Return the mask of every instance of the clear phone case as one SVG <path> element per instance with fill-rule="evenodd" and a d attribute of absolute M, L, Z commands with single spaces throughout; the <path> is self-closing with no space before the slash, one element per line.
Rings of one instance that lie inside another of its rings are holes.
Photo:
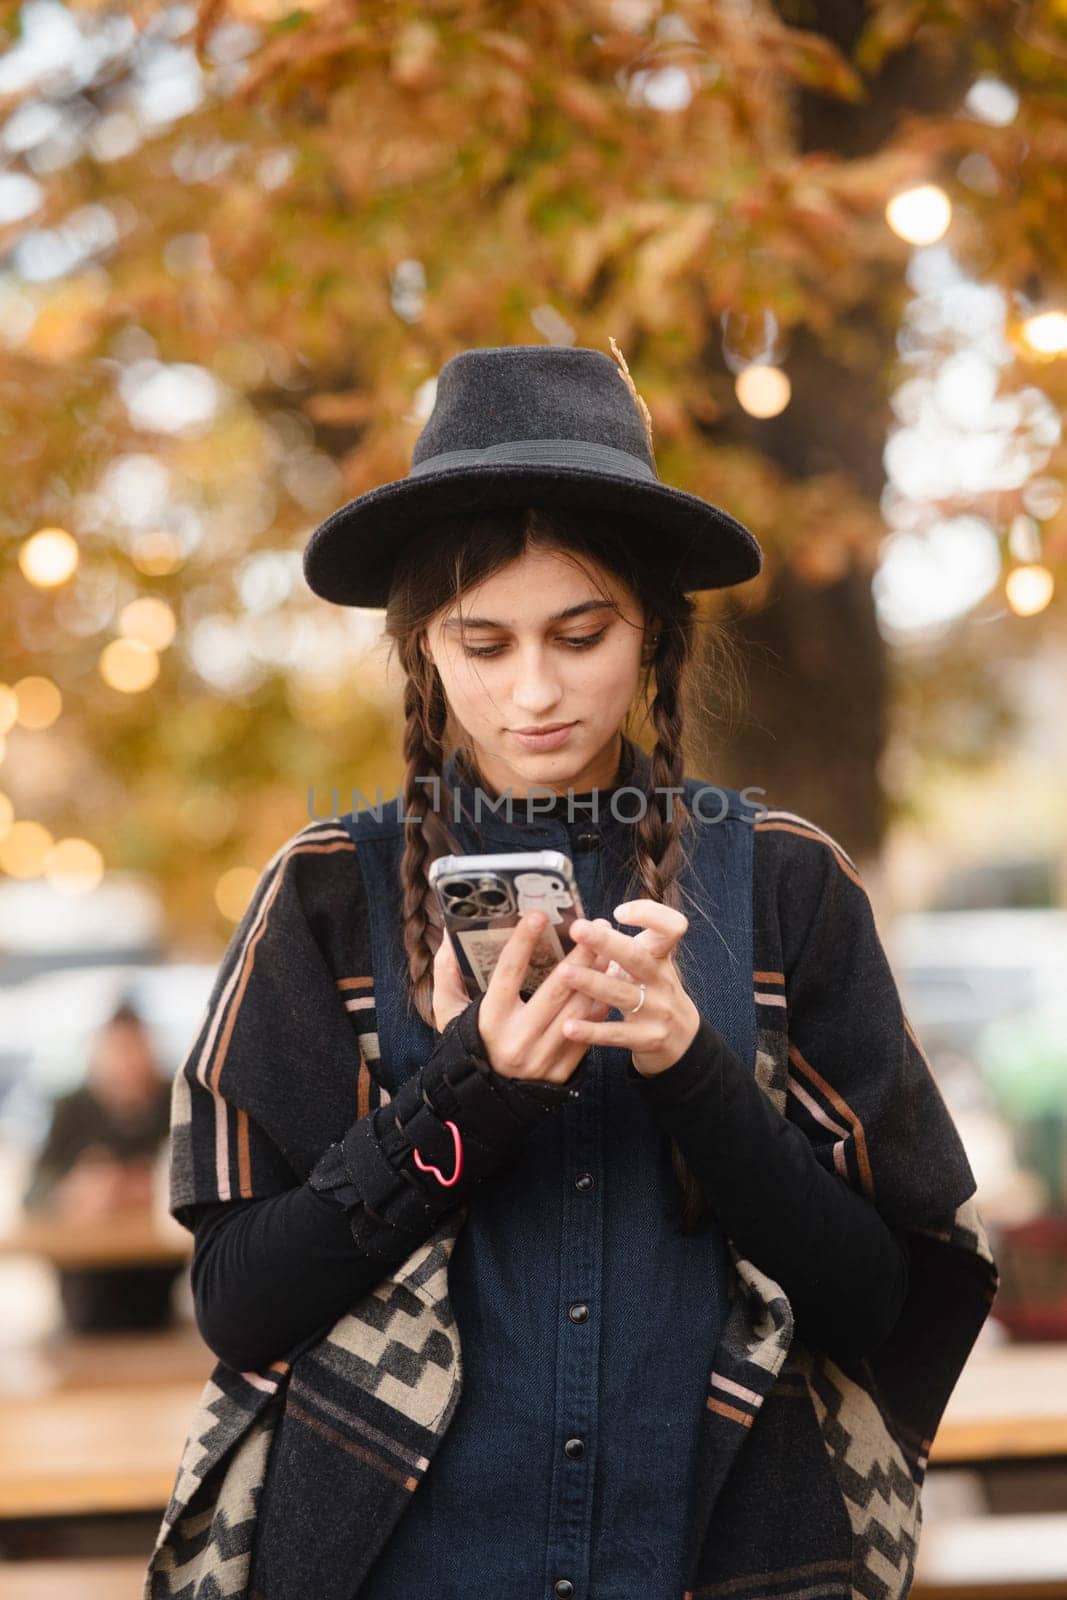
<path fill-rule="evenodd" d="M 573 921 L 584 916 L 570 858 L 560 851 L 549 849 L 511 853 L 440 857 L 429 868 L 429 882 L 437 896 L 445 926 L 450 935 L 471 999 L 487 988 L 499 954 L 521 917 L 532 910 L 542 910 L 548 919 L 532 955 L 520 992 L 527 999 L 574 946 L 569 930 Z"/>

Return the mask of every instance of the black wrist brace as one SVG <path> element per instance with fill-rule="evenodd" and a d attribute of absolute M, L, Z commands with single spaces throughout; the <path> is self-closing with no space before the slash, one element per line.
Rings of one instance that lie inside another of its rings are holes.
<path fill-rule="evenodd" d="M 398 1243 L 414 1250 L 447 1212 L 467 1197 L 473 1185 L 505 1164 L 525 1134 L 545 1116 L 579 1094 L 575 1085 L 585 1058 L 567 1083 L 513 1078 L 495 1071 L 487 1059 L 477 1025 L 483 994 L 449 1022 L 425 1065 L 402 1084 L 391 1100 L 351 1126 L 343 1138 L 326 1150 L 307 1180 L 312 1188 L 329 1196 L 350 1212 L 353 1238 L 368 1255 L 394 1259 Z M 455 1146 L 447 1119 L 457 1124 L 463 1148 L 463 1169 L 457 1184 L 446 1186 L 414 1165 L 413 1150 L 448 1177 L 455 1171 Z"/>

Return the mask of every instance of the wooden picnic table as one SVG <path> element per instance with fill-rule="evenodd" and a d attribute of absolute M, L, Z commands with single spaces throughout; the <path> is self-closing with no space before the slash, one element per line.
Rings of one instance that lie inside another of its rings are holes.
<path fill-rule="evenodd" d="M 86 1559 L 18 1561 L 0 1564 L 0 1600 L 56 1600 L 60 1596 L 75 1600 L 142 1600 L 148 1556 L 142 1558 L 121 1557 Z"/>
<path fill-rule="evenodd" d="M 183 1382 L 205 1382 L 217 1359 L 204 1342 L 194 1322 L 182 1320 L 165 1329 L 83 1334 L 60 1328 L 31 1343 L 6 1346 L 0 1364 L 0 1403 L 30 1399 L 62 1390 Z"/>
<path fill-rule="evenodd" d="M 170 1218 L 162 1219 L 147 1210 L 137 1209 L 86 1220 L 27 1214 L 8 1232 L 0 1236 L 0 1255 L 31 1255 L 46 1259 L 58 1267 L 179 1266 L 191 1258 L 193 1242 L 191 1234 Z"/>
<path fill-rule="evenodd" d="M 975 1350 L 963 1371 L 948 1404 L 930 1454 L 930 1466 L 973 1464 L 1012 1458 L 1067 1457 L 1067 1342 L 1004 1343 Z"/>
<path fill-rule="evenodd" d="M 4 1356 L 9 1369 L 0 1396 L 0 1519 L 45 1516 L 79 1517 L 118 1511 L 162 1511 L 169 1497 L 187 1432 L 215 1357 L 190 1326 L 173 1330 L 92 1337 L 57 1334 L 24 1351 L 9 1347 Z M 1067 1344 L 1004 1344 L 976 1351 L 957 1384 L 931 1452 L 931 1467 L 969 1465 L 1013 1458 L 1067 1457 Z M 18 1359 L 25 1363 L 20 1384 Z"/>
<path fill-rule="evenodd" d="M 45 1516 L 87 1516 L 113 1512 L 162 1511 L 169 1499 L 184 1442 L 203 1386 L 202 1377 L 177 1381 L 101 1384 L 91 1387 L 65 1388 L 17 1399 L 6 1397 L 0 1409 L 0 1519 Z"/>

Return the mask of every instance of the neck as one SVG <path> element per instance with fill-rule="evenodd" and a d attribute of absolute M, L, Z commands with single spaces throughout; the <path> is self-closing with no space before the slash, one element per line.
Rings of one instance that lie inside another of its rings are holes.
<path fill-rule="evenodd" d="M 568 793 L 583 794 L 609 790 L 621 782 L 620 773 L 628 767 L 627 743 L 620 729 L 600 752 L 579 769 L 542 778 L 534 777 L 495 758 L 486 760 L 477 749 L 462 759 L 464 780 L 476 785 L 492 799 L 507 794 L 516 802 L 536 797 L 539 801 L 552 794 L 565 798 Z"/>

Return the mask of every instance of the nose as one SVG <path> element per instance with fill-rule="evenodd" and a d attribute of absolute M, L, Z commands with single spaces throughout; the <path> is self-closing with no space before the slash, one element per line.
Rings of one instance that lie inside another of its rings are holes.
<path fill-rule="evenodd" d="M 545 653 L 536 646 L 521 653 L 511 699 L 517 708 L 540 719 L 558 703 L 561 691 L 559 681 Z"/>

